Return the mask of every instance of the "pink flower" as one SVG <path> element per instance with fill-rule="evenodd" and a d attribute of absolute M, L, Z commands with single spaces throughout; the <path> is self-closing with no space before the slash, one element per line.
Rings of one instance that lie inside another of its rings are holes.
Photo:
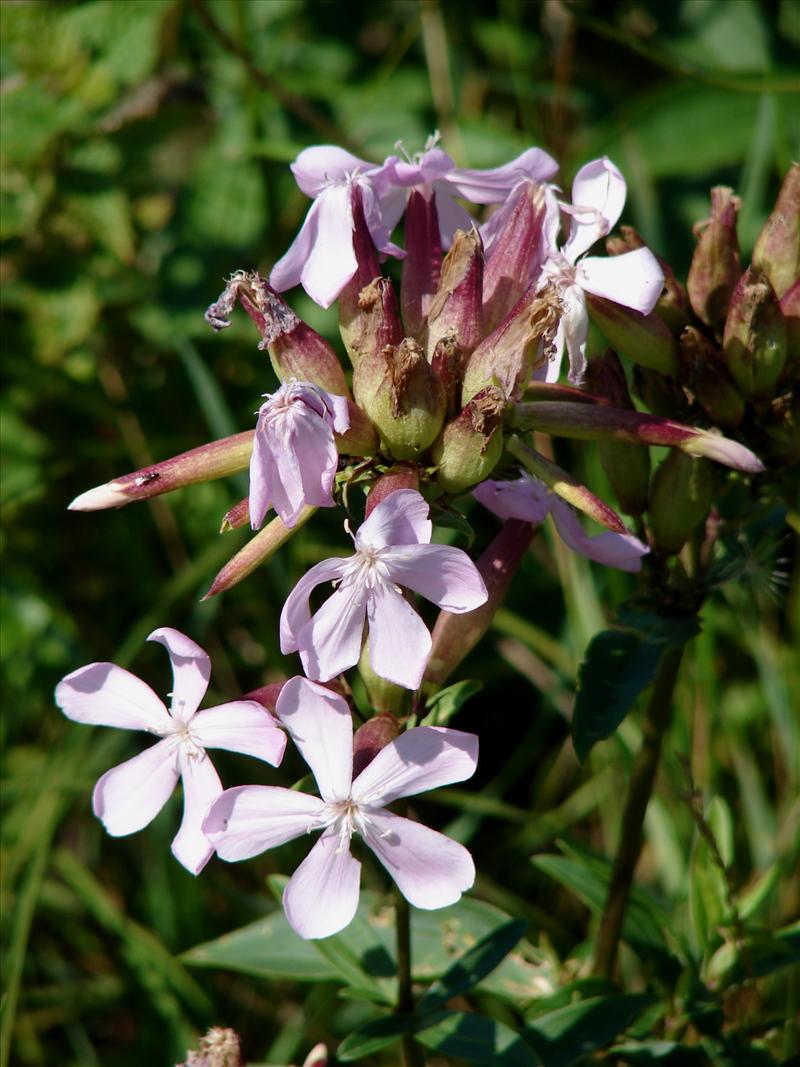
<path fill-rule="evenodd" d="M 384 205 L 384 220 L 391 229 L 399 220 L 405 205 L 405 197 L 391 199 L 390 187 L 410 190 L 416 188 L 435 200 L 443 246 L 449 249 L 456 229 L 470 230 L 474 220 L 455 199 L 462 198 L 477 204 L 493 204 L 505 201 L 512 189 L 525 180 L 546 181 L 556 174 L 558 166 L 555 160 L 540 148 L 529 148 L 504 166 L 485 170 L 457 168 L 452 158 L 435 145 L 435 138 L 431 138 L 425 152 L 413 159 L 403 160 L 395 156 L 387 159 L 377 181 Z"/>
<path fill-rule="evenodd" d="M 328 308 L 355 273 L 358 265 L 353 245 L 353 195 L 359 190 L 366 223 L 378 251 L 400 257 L 405 253 L 388 240 L 392 226 L 385 225 L 375 183 L 384 168 L 359 159 L 338 146 L 313 146 L 300 153 L 291 168 L 302 191 L 314 201 L 296 238 L 286 253 L 274 266 L 270 276 L 270 286 L 280 293 L 300 283 L 316 304 Z"/>
<path fill-rule="evenodd" d="M 93 663 L 72 672 L 57 685 L 54 700 L 68 718 L 83 723 L 142 730 L 163 738 L 139 755 L 109 770 L 98 780 L 93 793 L 93 809 L 111 835 L 122 836 L 136 832 L 149 824 L 166 804 L 180 776 L 183 784 L 184 812 L 180 828 L 172 843 L 173 854 L 188 870 L 197 875 L 214 852 L 200 827 L 208 807 L 222 792 L 221 782 L 205 750 L 213 747 L 251 755 L 276 766 L 281 762 L 286 742 L 285 735 L 262 705 L 245 699 L 197 711 L 210 679 L 210 659 L 198 645 L 174 628 L 160 628 L 147 638 L 165 645 L 172 664 L 174 684 L 169 711 L 148 685 L 127 671 L 111 663 Z"/>
<path fill-rule="evenodd" d="M 586 291 L 643 313 L 651 312 L 663 288 L 664 274 L 656 258 L 648 249 L 642 248 L 613 257 L 581 257 L 601 237 L 609 233 L 621 214 L 626 194 L 624 177 L 611 161 L 604 157 L 586 164 L 576 175 L 572 189 L 573 205 L 561 205 L 571 215 L 570 236 L 561 251 L 554 252 L 541 270 L 538 286 L 542 289 L 548 282 L 556 285 L 566 305 L 556 338 L 557 358 L 548 362 L 545 380 L 556 381 L 565 342 L 570 360 L 570 380 L 580 381 L 585 369 L 585 351 L 588 332 L 588 316 L 584 295 Z"/>
<path fill-rule="evenodd" d="M 226 790 L 212 806 L 202 826 L 223 861 L 243 860 L 319 829 L 323 833 L 288 883 L 282 900 L 290 926 L 303 938 L 326 938 L 350 923 L 358 905 L 361 864 L 350 854 L 351 837 L 357 831 L 387 870 L 409 903 L 428 911 L 452 904 L 473 884 L 475 873 L 472 857 L 464 847 L 432 829 L 387 811 L 386 806 L 395 800 L 469 778 L 477 767 L 478 736 L 451 729 L 421 726 L 407 731 L 379 751 L 375 757 L 353 781 L 352 714 L 343 698 L 305 678 L 295 677 L 286 682 L 277 701 L 277 714 L 314 774 L 321 797 L 277 787 L 247 786 Z"/>
<path fill-rule="evenodd" d="M 348 405 L 344 397 L 331 395 L 316 385 L 292 381 L 281 386 L 260 408 L 250 464 L 249 512 L 252 529 L 261 527 L 268 507 L 272 506 L 288 528 L 294 526 L 305 505 L 332 506 L 332 488 L 338 462 L 334 433 L 344 433 L 349 427 Z"/>
<path fill-rule="evenodd" d="M 550 491 L 545 483 L 524 471 L 519 478 L 511 481 L 484 481 L 473 492 L 474 497 L 501 519 L 516 519 L 539 525 L 549 513 L 561 538 L 572 550 L 594 561 L 629 572 L 638 572 L 641 568 L 641 557 L 649 552 L 649 548 L 633 535 L 621 534 L 609 531 L 593 536 L 586 534 L 569 504 Z"/>
<path fill-rule="evenodd" d="M 359 661 L 365 620 L 368 624 L 370 661 L 375 673 L 411 690 L 419 687 L 432 644 L 428 629 L 397 587 L 414 590 L 446 610 L 457 613 L 467 612 L 486 602 L 487 590 L 475 566 L 463 550 L 429 543 L 433 532 L 425 500 L 413 489 L 396 490 L 377 505 L 354 536 L 355 553 L 352 557 L 328 559 L 311 568 L 295 587 L 284 605 L 280 622 L 281 649 L 284 654 L 298 650 L 307 676 L 325 682 Z M 331 580 L 337 589 L 312 618 L 308 599 L 314 588 Z"/>

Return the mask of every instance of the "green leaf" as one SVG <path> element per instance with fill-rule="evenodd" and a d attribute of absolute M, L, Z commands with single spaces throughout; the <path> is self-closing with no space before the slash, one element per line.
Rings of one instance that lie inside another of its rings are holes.
<path fill-rule="evenodd" d="M 414 1020 L 412 1016 L 393 1015 L 372 1020 L 350 1033 L 340 1044 L 336 1053 L 337 1061 L 346 1062 L 360 1059 L 394 1043 L 413 1028 Z"/>
<path fill-rule="evenodd" d="M 415 1038 L 426 1047 L 467 1063 L 485 1064 L 491 1067 L 535 1067 L 541 1062 L 533 1049 L 517 1034 L 504 1024 L 477 1014 L 455 1012 L 445 1014 L 432 1024 L 416 1032 Z"/>
<path fill-rule="evenodd" d="M 379 935 L 366 910 L 359 907 L 354 919 L 342 932 L 315 942 L 316 949 L 337 971 L 346 984 L 365 993 L 374 1001 L 393 1005 L 396 999 L 396 960 Z"/>
<path fill-rule="evenodd" d="M 516 920 L 503 925 L 488 935 L 458 961 L 436 982 L 426 992 L 417 1005 L 418 1014 L 430 1013 L 443 1007 L 451 998 L 465 993 L 475 986 L 501 963 L 525 933 L 527 922 Z"/>
<path fill-rule="evenodd" d="M 654 679 L 662 655 L 667 646 L 681 646 L 699 631 L 696 619 L 664 616 L 652 610 L 629 607 L 620 612 L 619 625 L 596 635 L 589 644 L 585 658 L 580 668 L 572 722 L 573 743 L 579 760 L 583 761 L 596 743 L 609 737 L 621 723 L 639 695 Z"/>
<path fill-rule="evenodd" d="M 570 1067 L 583 1057 L 609 1044 L 621 1031 L 625 1030 L 652 1001 L 650 994 L 623 994 L 595 997 L 574 1003 L 537 1018 L 534 1022 L 528 1023 L 523 1031 L 524 1037 L 538 1052 L 548 1067 Z"/>
<path fill-rule="evenodd" d="M 180 957 L 189 966 L 222 968 L 262 978 L 285 978 L 301 981 L 337 980 L 339 973 L 317 950 L 314 942 L 302 940 L 291 928 L 281 909 L 266 917 L 212 941 L 193 947 Z"/>
<path fill-rule="evenodd" d="M 703 1049 L 695 1046 L 685 1046 L 673 1041 L 663 1040 L 634 1042 L 612 1047 L 610 1053 L 627 1064 L 644 1067 L 655 1065 L 659 1067 L 705 1067 L 708 1063 L 708 1055 Z"/>
<path fill-rule="evenodd" d="M 708 977 L 718 984 L 732 985 L 757 977 L 762 977 L 782 968 L 800 964 L 800 921 L 773 933 L 769 931 L 760 931 L 747 937 L 742 947 L 730 941 L 720 947 L 709 962 Z"/>
<path fill-rule="evenodd" d="M 421 721 L 420 725 L 437 726 L 445 726 L 465 702 L 484 688 L 482 682 L 476 680 L 464 679 L 437 692 L 428 699 L 425 706 L 429 714 Z"/>

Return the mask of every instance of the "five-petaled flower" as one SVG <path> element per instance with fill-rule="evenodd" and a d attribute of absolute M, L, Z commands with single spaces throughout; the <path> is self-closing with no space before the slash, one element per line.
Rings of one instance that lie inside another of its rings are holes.
<path fill-rule="evenodd" d="M 591 537 L 584 531 L 572 507 L 550 490 L 545 483 L 527 472 L 522 472 L 519 478 L 507 481 L 486 480 L 472 492 L 475 498 L 501 519 L 517 519 L 539 526 L 550 513 L 561 539 L 574 551 L 594 561 L 628 572 L 638 572 L 642 565 L 642 557 L 649 552 L 648 546 L 632 535 L 608 531 Z"/>
<path fill-rule="evenodd" d="M 325 938 L 344 928 L 352 919 L 358 905 L 361 864 L 349 853 L 352 834 L 359 833 L 411 904 L 423 909 L 436 909 L 455 903 L 474 882 L 475 870 L 471 856 L 463 846 L 432 829 L 388 811 L 386 806 L 396 800 L 469 778 L 475 770 L 478 752 L 478 736 L 447 728 L 421 727 L 410 729 L 384 747 L 353 781 L 353 742 L 351 713 L 344 699 L 324 687 L 297 676 L 284 684 L 275 710 L 315 776 L 321 797 L 279 787 L 244 786 L 226 790 L 212 806 L 202 826 L 222 860 L 243 860 L 318 829 L 323 833 L 284 889 L 283 904 L 289 923 L 302 938 Z"/>
<path fill-rule="evenodd" d="M 465 552 L 449 546 L 430 544 L 432 529 L 426 501 L 416 490 L 404 489 L 392 493 L 376 506 L 354 536 L 355 553 L 352 557 L 327 559 L 312 567 L 297 584 L 284 605 L 279 624 L 282 653 L 299 651 L 307 677 L 324 682 L 357 663 L 360 656 L 365 619 L 368 625 L 370 663 L 376 674 L 408 689 L 419 687 L 432 645 L 429 630 L 401 592 L 401 587 L 417 592 L 440 607 L 454 613 L 468 612 L 484 603 L 488 594 L 478 570 Z M 313 589 L 327 580 L 337 585 L 334 593 L 312 617 L 308 599 Z"/>
<path fill-rule="evenodd" d="M 571 217 L 569 237 L 561 250 L 553 252 L 542 268 L 538 285 L 555 284 L 566 306 L 556 337 L 556 359 L 550 361 L 546 374 L 548 382 L 557 379 L 565 342 L 569 356 L 571 380 L 580 381 L 585 368 L 589 318 L 584 295 L 586 291 L 643 313 L 649 313 L 660 296 L 664 282 L 664 274 L 655 256 L 646 247 L 611 257 L 585 257 L 585 253 L 599 238 L 608 234 L 620 216 L 626 198 L 626 182 L 617 167 L 605 156 L 587 164 L 578 171 L 572 186 L 573 205 L 560 205 Z"/>
<path fill-rule="evenodd" d="M 287 737 L 267 710 L 256 701 L 240 700 L 197 711 L 210 677 L 210 658 L 194 641 L 173 628 L 157 628 L 147 639 L 164 644 L 171 659 L 174 683 L 169 711 L 150 687 L 128 671 L 108 662 L 92 663 L 69 674 L 56 686 L 55 701 L 69 719 L 83 723 L 141 730 L 160 736 L 161 740 L 138 755 L 106 772 L 95 784 L 92 809 L 113 837 L 134 833 L 151 822 L 167 802 L 180 776 L 183 784 L 184 808 L 181 826 L 171 845 L 174 856 L 192 873 L 199 874 L 214 851 L 200 828 L 206 811 L 223 790 L 220 779 L 205 749 L 216 748 L 252 755 L 275 766 L 281 762 Z"/>
<path fill-rule="evenodd" d="M 349 427 L 348 403 L 344 397 L 332 395 L 314 384 L 292 381 L 284 384 L 266 400 L 259 410 L 250 467 L 249 512 L 253 530 L 261 526 L 268 508 L 272 506 L 288 528 L 295 525 L 304 506 L 333 506 L 332 489 L 338 461 L 334 432 L 343 434 Z"/>

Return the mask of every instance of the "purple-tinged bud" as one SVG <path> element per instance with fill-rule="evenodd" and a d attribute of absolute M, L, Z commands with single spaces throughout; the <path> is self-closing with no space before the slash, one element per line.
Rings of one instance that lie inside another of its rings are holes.
<path fill-rule="evenodd" d="M 277 701 L 285 682 L 280 682 L 270 683 L 243 694 L 241 699 L 246 700 L 253 700 L 263 705 L 271 714 L 276 715 L 277 707 Z"/>
<path fill-rule="evenodd" d="M 480 391 L 490 385 L 499 386 L 508 400 L 519 399 L 529 381 L 541 345 L 543 359 L 549 358 L 563 307 L 554 287 L 549 286 L 537 293 L 531 289 L 520 300 L 506 319 L 474 350 L 465 367 L 461 400 L 463 406 Z"/>
<path fill-rule="evenodd" d="M 403 262 L 401 289 L 401 302 L 403 319 L 407 334 L 416 338 L 421 338 L 430 303 L 438 288 L 443 253 L 435 197 L 432 193 L 428 195 L 415 189 L 409 195 L 404 218 L 404 229 L 406 257 Z"/>
<path fill-rule="evenodd" d="M 437 466 L 436 481 L 448 493 L 459 493 L 487 478 L 500 460 L 503 449 L 502 421 L 506 403 L 502 391 L 490 385 L 478 393 L 467 403 L 455 419 L 447 424 L 431 450 L 431 459 Z"/>
<path fill-rule="evenodd" d="M 440 341 L 454 341 L 463 362 L 477 346 L 484 333 L 482 326 L 483 256 L 482 242 L 478 230 L 474 226 L 470 232 L 456 231 L 452 245 L 442 265 L 439 287 L 430 304 L 427 320 L 426 353 L 430 363 Z"/>
<path fill-rule="evenodd" d="M 562 436 L 575 439 L 628 441 L 635 444 L 657 445 L 677 448 L 690 455 L 712 459 L 728 467 L 748 473 L 758 473 L 764 470 L 764 466 L 755 454 L 744 446 L 717 433 L 688 426 L 654 415 L 599 405 L 574 404 L 567 402 L 532 402 L 516 404 L 511 413 L 511 424 L 521 430 L 537 430 L 556 436 Z"/>
<path fill-rule="evenodd" d="M 507 450 L 519 460 L 528 472 L 546 484 L 553 493 L 597 522 L 613 532 L 624 534 L 628 532 L 623 522 L 613 510 L 571 475 L 523 442 L 521 438 L 515 436 L 510 438 L 507 444 Z"/>
<path fill-rule="evenodd" d="M 434 350 L 430 361 L 431 369 L 441 384 L 445 396 L 446 410 L 446 419 L 452 419 L 460 407 L 460 398 L 463 370 L 463 361 L 459 345 L 454 337 L 447 337 L 439 340 Z"/>
<path fill-rule="evenodd" d="M 757 238 L 752 257 L 752 265 L 767 275 L 777 296 L 781 299 L 800 276 L 800 163 L 793 163 L 784 180 L 773 209 Z"/>
<path fill-rule="evenodd" d="M 326 1047 L 323 1043 L 319 1043 L 312 1048 L 301 1067 L 328 1067 L 329 1061 L 329 1055 Z"/>
<path fill-rule="evenodd" d="M 547 213 L 546 192 L 540 184 L 531 181 L 520 184 L 512 194 L 513 206 L 502 229 L 493 242 L 486 258 L 483 287 L 484 321 L 486 330 L 493 330 L 503 321 L 526 290 L 532 278 L 536 278 L 548 251 L 544 234 L 545 221 Z"/>
<path fill-rule="evenodd" d="M 282 383 L 293 379 L 314 384 L 333 394 L 350 397 L 342 367 L 333 349 L 318 333 L 300 319 L 282 298 L 257 271 L 235 274 L 219 299 L 207 309 L 205 317 L 211 326 L 218 331 L 230 325 L 230 314 L 237 299 L 256 326 L 261 337 L 258 349 L 267 350 L 275 373 Z"/>
<path fill-rule="evenodd" d="M 354 368 L 365 357 L 380 353 L 388 346 L 398 345 L 402 340 L 404 335 L 394 288 L 390 280 L 382 277 L 376 277 L 362 289 L 359 295 L 357 312 L 352 318 L 348 352 Z"/>
<path fill-rule="evenodd" d="M 694 233 L 699 236 L 687 279 L 687 289 L 691 306 L 700 320 L 721 336 L 727 312 L 729 300 L 740 274 L 739 246 L 736 225 L 741 201 L 729 187 L 719 186 L 711 190 L 711 218 L 694 226 Z"/>
<path fill-rule="evenodd" d="M 317 509 L 307 505 L 302 510 L 294 526 L 288 528 L 279 517 L 275 517 L 223 566 L 214 579 L 203 600 L 209 599 L 229 589 L 251 574 L 258 566 L 269 558 L 303 526 Z"/>
<path fill-rule="evenodd" d="M 340 334 L 346 350 L 354 365 L 358 358 L 358 353 L 354 354 L 354 347 L 357 343 L 362 331 L 360 297 L 362 290 L 381 274 L 376 248 L 364 215 L 362 193 L 357 183 L 351 183 L 351 190 L 353 222 L 353 249 L 357 264 L 356 272 L 340 293 L 337 300 Z"/>
<path fill-rule="evenodd" d="M 610 440 L 598 441 L 598 451 L 602 465 L 623 511 L 631 515 L 640 515 L 646 510 L 650 475 L 650 456 L 647 448 Z M 616 353 L 609 349 L 601 356 L 590 358 L 584 375 L 583 384 L 592 393 L 606 398 L 617 408 L 635 410 L 630 397 L 624 371 Z"/>
<path fill-rule="evenodd" d="M 677 344 L 669 328 L 655 312 L 644 314 L 587 292 L 586 304 L 591 318 L 600 328 L 612 347 L 636 364 L 670 376 L 676 376 L 678 367 Z"/>
<path fill-rule="evenodd" d="M 476 562 L 476 566 L 485 584 L 488 595 L 486 602 L 476 609 L 462 614 L 455 614 L 444 610 L 440 612 L 432 632 L 432 648 L 424 678 L 424 687 L 434 690 L 444 684 L 452 673 L 488 630 L 497 611 L 501 607 L 512 579 L 527 551 L 536 530 L 533 525 L 519 520 L 506 520 L 499 532 Z"/>
<path fill-rule="evenodd" d="M 223 517 L 220 528 L 220 534 L 229 532 L 233 530 L 249 524 L 249 497 L 246 497 L 229 509 Z"/>
<path fill-rule="evenodd" d="M 735 429 L 740 425 L 745 413 L 745 401 L 725 366 L 718 348 L 694 327 L 687 326 L 680 337 L 681 358 L 688 385 L 697 400 L 714 424 L 726 429 Z"/>
<path fill-rule="evenodd" d="M 761 407 L 772 398 L 776 384 L 785 364 L 787 351 L 786 326 L 779 302 L 766 275 L 749 267 L 734 289 L 724 330 L 723 347 L 726 365 L 744 396 Z"/>
<path fill-rule="evenodd" d="M 709 464 L 704 460 L 691 457 L 679 451 L 672 451 L 661 463 L 655 473 L 652 481 L 648 514 L 652 543 L 657 550 L 668 555 L 679 552 L 692 532 L 706 517 L 711 501 L 713 490 L 713 475 Z"/>
<path fill-rule="evenodd" d="M 654 309 L 675 336 L 678 336 L 689 320 L 691 312 L 688 296 L 685 288 L 677 278 L 670 264 L 661 256 L 649 249 L 658 261 L 664 275 L 664 289 Z M 620 226 L 621 236 L 614 235 L 606 238 L 606 247 L 609 255 L 617 255 L 644 247 L 649 247 L 635 229 L 629 226 Z"/>
<path fill-rule="evenodd" d="M 254 431 L 247 431 L 203 445 L 172 458 L 153 464 L 82 493 L 69 504 L 69 511 L 93 511 L 122 506 L 138 500 L 144 500 L 180 488 L 230 475 L 248 467 L 253 445 Z"/>
<path fill-rule="evenodd" d="M 442 387 L 426 360 L 421 345 L 407 337 L 400 344 L 361 360 L 354 372 L 354 391 L 359 404 L 374 424 L 380 436 L 382 450 L 398 460 L 413 460 L 429 447 L 438 435 L 444 419 L 445 399 Z"/>
<path fill-rule="evenodd" d="M 374 508 L 393 492 L 403 489 L 419 490 L 419 469 L 416 465 L 406 464 L 397 464 L 379 477 L 371 487 L 366 501 L 365 518 L 369 517 Z"/>
<path fill-rule="evenodd" d="M 800 278 L 786 292 L 781 299 L 780 306 L 786 323 L 787 335 L 787 362 L 796 363 L 800 360 Z"/>

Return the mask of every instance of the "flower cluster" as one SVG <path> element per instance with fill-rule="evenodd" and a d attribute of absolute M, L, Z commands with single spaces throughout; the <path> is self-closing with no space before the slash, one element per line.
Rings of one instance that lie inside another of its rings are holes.
<path fill-rule="evenodd" d="M 634 573 L 650 552 L 677 553 L 686 538 L 658 539 L 658 481 L 690 476 L 697 487 L 708 459 L 751 474 L 763 466 L 747 445 L 720 435 L 717 425 L 739 427 L 740 420 L 713 419 L 714 390 L 684 376 L 689 303 L 670 270 L 628 229 L 623 242 L 608 236 L 609 257 L 588 254 L 621 217 L 627 189 L 621 172 L 605 156 L 580 167 L 567 202 L 555 182 L 558 164 L 537 147 L 490 171 L 460 168 L 434 141 L 416 158 L 394 155 L 375 165 L 332 145 L 305 149 L 291 167 L 302 191 L 313 201 L 297 238 L 269 275 L 239 270 L 205 314 L 214 330 L 225 328 L 237 303 L 250 315 L 280 383 L 259 408 L 255 429 L 202 446 L 83 493 L 70 506 L 79 512 L 117 506 L 250 467 L 249 494 L 223 517 L 223 531 L 250 524 L 256 533 L 219 573 L 207 595 L 217 595 L 249 575 L 321 507 L 344 507 L 353 554 L 320 561 L 298 580 L 280 615 L 280 651 L 299 654 L 303 671 L 273 693 L 197 711 L 210 677 L 209 659 L 190 639 L 167 627 L 150 635 L 168 648 L 175 679 L 169 711 L 146 685 L 115 665 L 94 663 L 66 677 L 56 689 L 56 702 L 75 721 L 145 730 L 162 738 L 153 747 L 104 775 L 95 788 L 94 809 L 112 835 L 138 831 L 160 811 L 181 777 L 185 814 L 172 851 L 195 874 L 215 851 L 224 860 L 242 860 L 316 829 L 322 835 L 288 885 L 283 902 L 290 924 L 304 937 L 326 937 L 349 923 L 357 905 L 360 864 L 349 854 L 352 835 L 360 835 L 411 903 L 426 909 L 453 903 L 474 881 L 473 861 L 462 846 L 386 808 L 395 800 L 470 777 L 476 766 L 478 739 L 454 729 L 414 725 L 421 703 L 406 696 L 443 682 L 487 627 L 535 530 L 549 515 L 565 544 L 595 561 Z M 224 791 L 206 750 L 221 747 L 279 765 L 288 734 L 317 779 L 319 797 L 274 786 L 248 785 Z M 594 440 L 622 509 L 640 523 L 634 537 L 617 513 L 525 437 L 530 432 Z M 747 290 L 739 301 L 741 329 L 727 315 L 724 344 L 741 356 L 733 377 L 760 411 L 784 366 L 774 359 L 747 366 L 759 296 Z M 458 511 L 471 495 L 504 521 L 504 527 L 476 564 L 462 549 L 432 542 L 436 515 Z M 296 316 L 280 294 L 298 284 L 324 309 L 336 302 L 348 373 L 329 342 Z M 681 393 L 690 422 L 674 421 L 675 410 L 648 398 L 649 411 L 636 410 L 616 351 L 588 355 L 591 321 L 633 364 L 639 394 Z M 339 675 L 358 664 L 375 712 L 389 713 L 390 728 L 376 716 L 355 732 Z M 690 299 L 714 323 L 709 277 L 698 268 Z M 432 635 L 416 608 L 416 594 L 441 609 Z M 650 482 L 649 444 L 674 450 Z M 400 261 L 400 294 L 380 266 L 387 256 Z M 583 531 L 576 509 L 607 529 L 596 536 Z M 310 595 L 330 582 L 332 594 L 313 612 Z M 673 491 L 672 522 L 687 509 Z M 559 382 L 563 351 L 569 356 L 568 382 Z M 358 486 L 367 492 L 362 508 L 352 500 Z M 403 220 L 402 248 L 394 235 Z"/>

